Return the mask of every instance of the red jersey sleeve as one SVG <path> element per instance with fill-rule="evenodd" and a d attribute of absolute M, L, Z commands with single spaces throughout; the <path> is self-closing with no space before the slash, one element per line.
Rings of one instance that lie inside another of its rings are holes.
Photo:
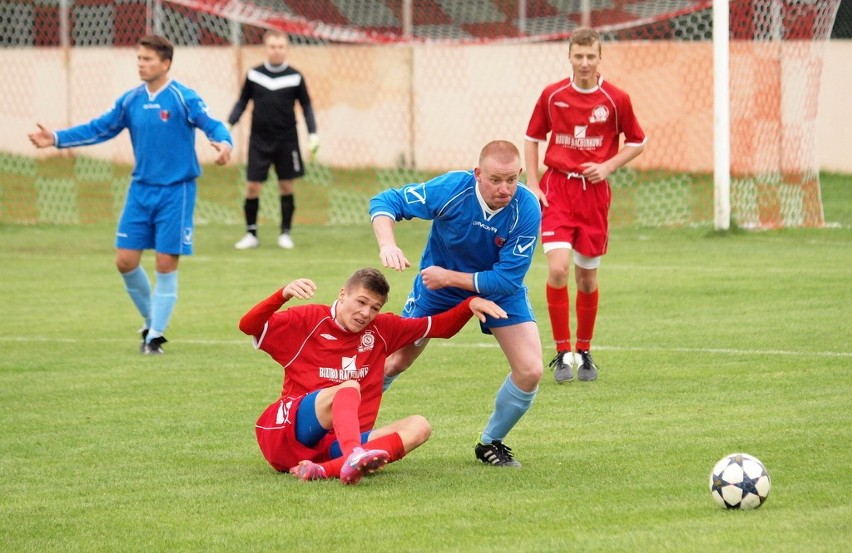
<path fill-rule="evenodd" d="M 471 302 L 475 296 L 470 296 L 455 307 L 447 311 L 437 315 L 429 317 L 431 320 L 431 327 L 428 333 L 428 337 L 433 338 L 450 338 L 459 332 L 473 315 L 469 307 Z"/>
<path fill-rule="evenodd" d="M 620 130 L 624 135 L 625 139 L 623 144 L 628 145 L 638 146 L 645 143 L 646 137 L 635 115 L 630 97 L 625 93 L 622 97 L 621 106 L 620 110 L 622 114 L 621 128 Z"/>
<path fill-rule="evenodd" d="M 241 319 L 239 325 L 240 330 L 248 335 L 255 336 L 259 336 L 263 331 L 264 327 L 273 314 L 285 303 L 283 296 L 283 287 L 264 300 L 260 302 L 247 312 Z"/>

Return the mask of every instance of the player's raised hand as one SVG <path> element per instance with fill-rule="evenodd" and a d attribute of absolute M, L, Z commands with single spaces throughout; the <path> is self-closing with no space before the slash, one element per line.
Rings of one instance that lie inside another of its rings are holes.
<path fill-rule="evenodd" d="M 480 297 L 476 297 L 471 302 L 469 306 L 474 315 L 482 322 L 486 322 L 486 315 L 490 316 L 493 318 L 504 319 L 508 318 L 507 313 L 494 302 Z"/>
<path fill-rule="evenodd" d="M 230 160 L 231 152 L 231 147 L 227 143 L 219 142 L 211 142 L 212 147 L 218 151 L 218 155 L 215 161 L 216 165 L 223 165 L 227 164 Z"/>
<path fill-rule="evenodd" d="M 309 299 L 313 297 L 317 289 L 315 283 L 309 279 L 305 278 L 300 278 L 291 282 L 284 287 L 282 294 L 285 301 L 295 297 L 299 299 Z"/>
<path fill-rule="evenodd" d="M 28 134 L 28 138 L 35 147 L 39 148 L 43 148 L 55 145 L 55 138 L 53 132 L 41 124 L 37 122 L 38 131 Z"/>
<path fill-rule="evenodd" d="M 384 267 L 390 268 L 397 271 L 402 271 L 411 266 L 409 261 L 401 249 L 395 245 L 381 246 L 380 253 L 380 258 Z"/>

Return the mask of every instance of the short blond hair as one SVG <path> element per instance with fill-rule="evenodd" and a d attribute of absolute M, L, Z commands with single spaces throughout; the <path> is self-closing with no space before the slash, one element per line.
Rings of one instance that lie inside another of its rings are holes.
<path fill-rule="evenodd" d="M 569 46 L 569 53 L 572 45 L 587 46 L 591 46 L 597 42 L 599 55 L 601 51 L 601 38 L 599 32 L 589 27 L 579 27 L 573 31 L 570 37 Z"/>
<path fill-rule="evenodd" d="M 485 145 L 482 149 L 479 158 L 479 165 L 481 166 L 484 159 L 490 157 L 497 159 L 502 162 L 510 162 L 521 157 L 518 148 L 511 142 L 504 140 L 495 140 Z"/>

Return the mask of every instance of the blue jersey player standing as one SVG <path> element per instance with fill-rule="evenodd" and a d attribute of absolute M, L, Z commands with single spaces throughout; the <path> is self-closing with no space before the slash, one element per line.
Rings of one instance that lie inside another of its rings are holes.
<path fill-rule="evenodd" d="M 493 334 L 508 360 L 511 371 L 497 392 L 494 410 L 475 447 L 475 456 L 484 463 L 504 467 L 520 467 L 510 448 L 503 443 L 504 438 L 532 405 L 542 373 L 542 353 L 538 329 L 523 281 L 532 261 L 541 221 L 540 205 L 534 194 L 519 182 L 521 163 L 519 150 L 509 141 L 492 141 L 481 150 L 478 167 L 470 171 L 452 171 L 428 181 L 382 192 L 371 199 L 370 214 L 383 266 L 400 271 L 410 266 L 410 262 L 395 242 L 394 222 L 416 218 L 433 221 L 412 290 L 403 309 L 404 317 L 419 317 L 436 314 L 451 308 L 469 296 L 477 294 L 498 304 L 509 316 L 505 319 L 487 318 L 481 326 L 483 332 Z M 422 353 L 428 339 L 397 351 L 388 359 L 385 368 L 387 386 Z"/>
<path fill-rule="evenodd" d="M 140 350 L 145 354 L 163 354 L 164 333 L 176 302 L 178 286 L 177 272 L 180 255 L 192 255 L 193 217 L 196 194 L 196 180 L 201 173 L 195 150 L 195 128 L 202 130 L 218 153 L 216 163 L 222 165 L 229 161 L 232 144 L 231 136 L 224 124 L 208 115 L 206 105 L 197 93 L 169 77 L 174 48 L 168 39 L 150 34 L 137 43 L 137 67 L 142 84 L 123 94 L 105 114 L 85 124 L 54 132 L 39 123 L 39 130 L 27 136 L 38 149 L 47 147 L 68 148 L 97 144 L 115 137 L 125 128 L 129 131 L 135 158 L 135 165 L 124 208 L 116 232 L 116 265 L 124 280 L 126 289 L 144 320 Z M 156 280 L 152 291 L 149 279 L 140 262 L 144 249 L 156 250 Z"/>

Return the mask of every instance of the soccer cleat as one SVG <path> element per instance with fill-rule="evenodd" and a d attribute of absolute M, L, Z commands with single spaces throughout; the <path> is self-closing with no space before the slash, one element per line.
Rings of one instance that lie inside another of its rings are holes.
<path fill-rule="evenodd" d="M 594 362 L 589 350 L 579 350 L 576 355 L 578 363 L 578 380 L 585 381 L 592 381 L 596 380 L 598 373 L 598 368 Z"/>
<path fill-rule="evenodd" d="M 478 443 L 475 447 L 475 456 L 484 463 L 494 466 L 520 468 L 521 464 L 513 458 L 513 454 L 510 448 L 497 439 L 489 444 Z"/>
<path fill-rule="evenodd" d="M 278 247 L 285 249 L 294 249 L 294 244 L 289 234 L 290 233 L 281 233 L 278 239 Z"/>
<path fill-rule="evenodd" d="M 149 329 L 144 327 L 139 331 L 141 335 L 140 353 L 145 353 L 146 339 Z"/>
<path fill-rule="evenodd" d="M 144 343 L 142 353 L 146 355 L 160 355 L 165 353 L 161 346 L 168 341 L 164 336 L 160 336 L 154 338 L 149 342 Z"/>
<path fill-rule="evenodd" d="M 365 450 L 357 446 L 347 458 L 340 471 L 340 479 L 344 484 L 351 485 L 357 484 L 364 475 L 375 473 L 382 468 L 388 463 L 390 457 L 387 451 L 377 449 L 369 450 Z"/>
<path fill-rule="evenodd" d="M 246 233 L 235 245 L 234 247 L 239 250 L 243 250 L 257 248 L 259 245 L 259 239 L 254 235 L 250 233 Z"/>
<path fill-rule="evenodd" d="M 549 365 L 554 371 L 554 378 L 557 383 L 569 382 L 573 380 L 574 376 L 573 372 L 574 360 L 574 354 L 569 350 L 563 350 L 558 352 L 554 358 L 550 361 Z"/>
<path fill-rule="evenodd" d="M 303 460 L 289 470 L 290 474 L 304 481 L 310 481 L 324 479 L 328 478 L 325 469 L 325 468 L 320 465 L 308 460 Z"/>

